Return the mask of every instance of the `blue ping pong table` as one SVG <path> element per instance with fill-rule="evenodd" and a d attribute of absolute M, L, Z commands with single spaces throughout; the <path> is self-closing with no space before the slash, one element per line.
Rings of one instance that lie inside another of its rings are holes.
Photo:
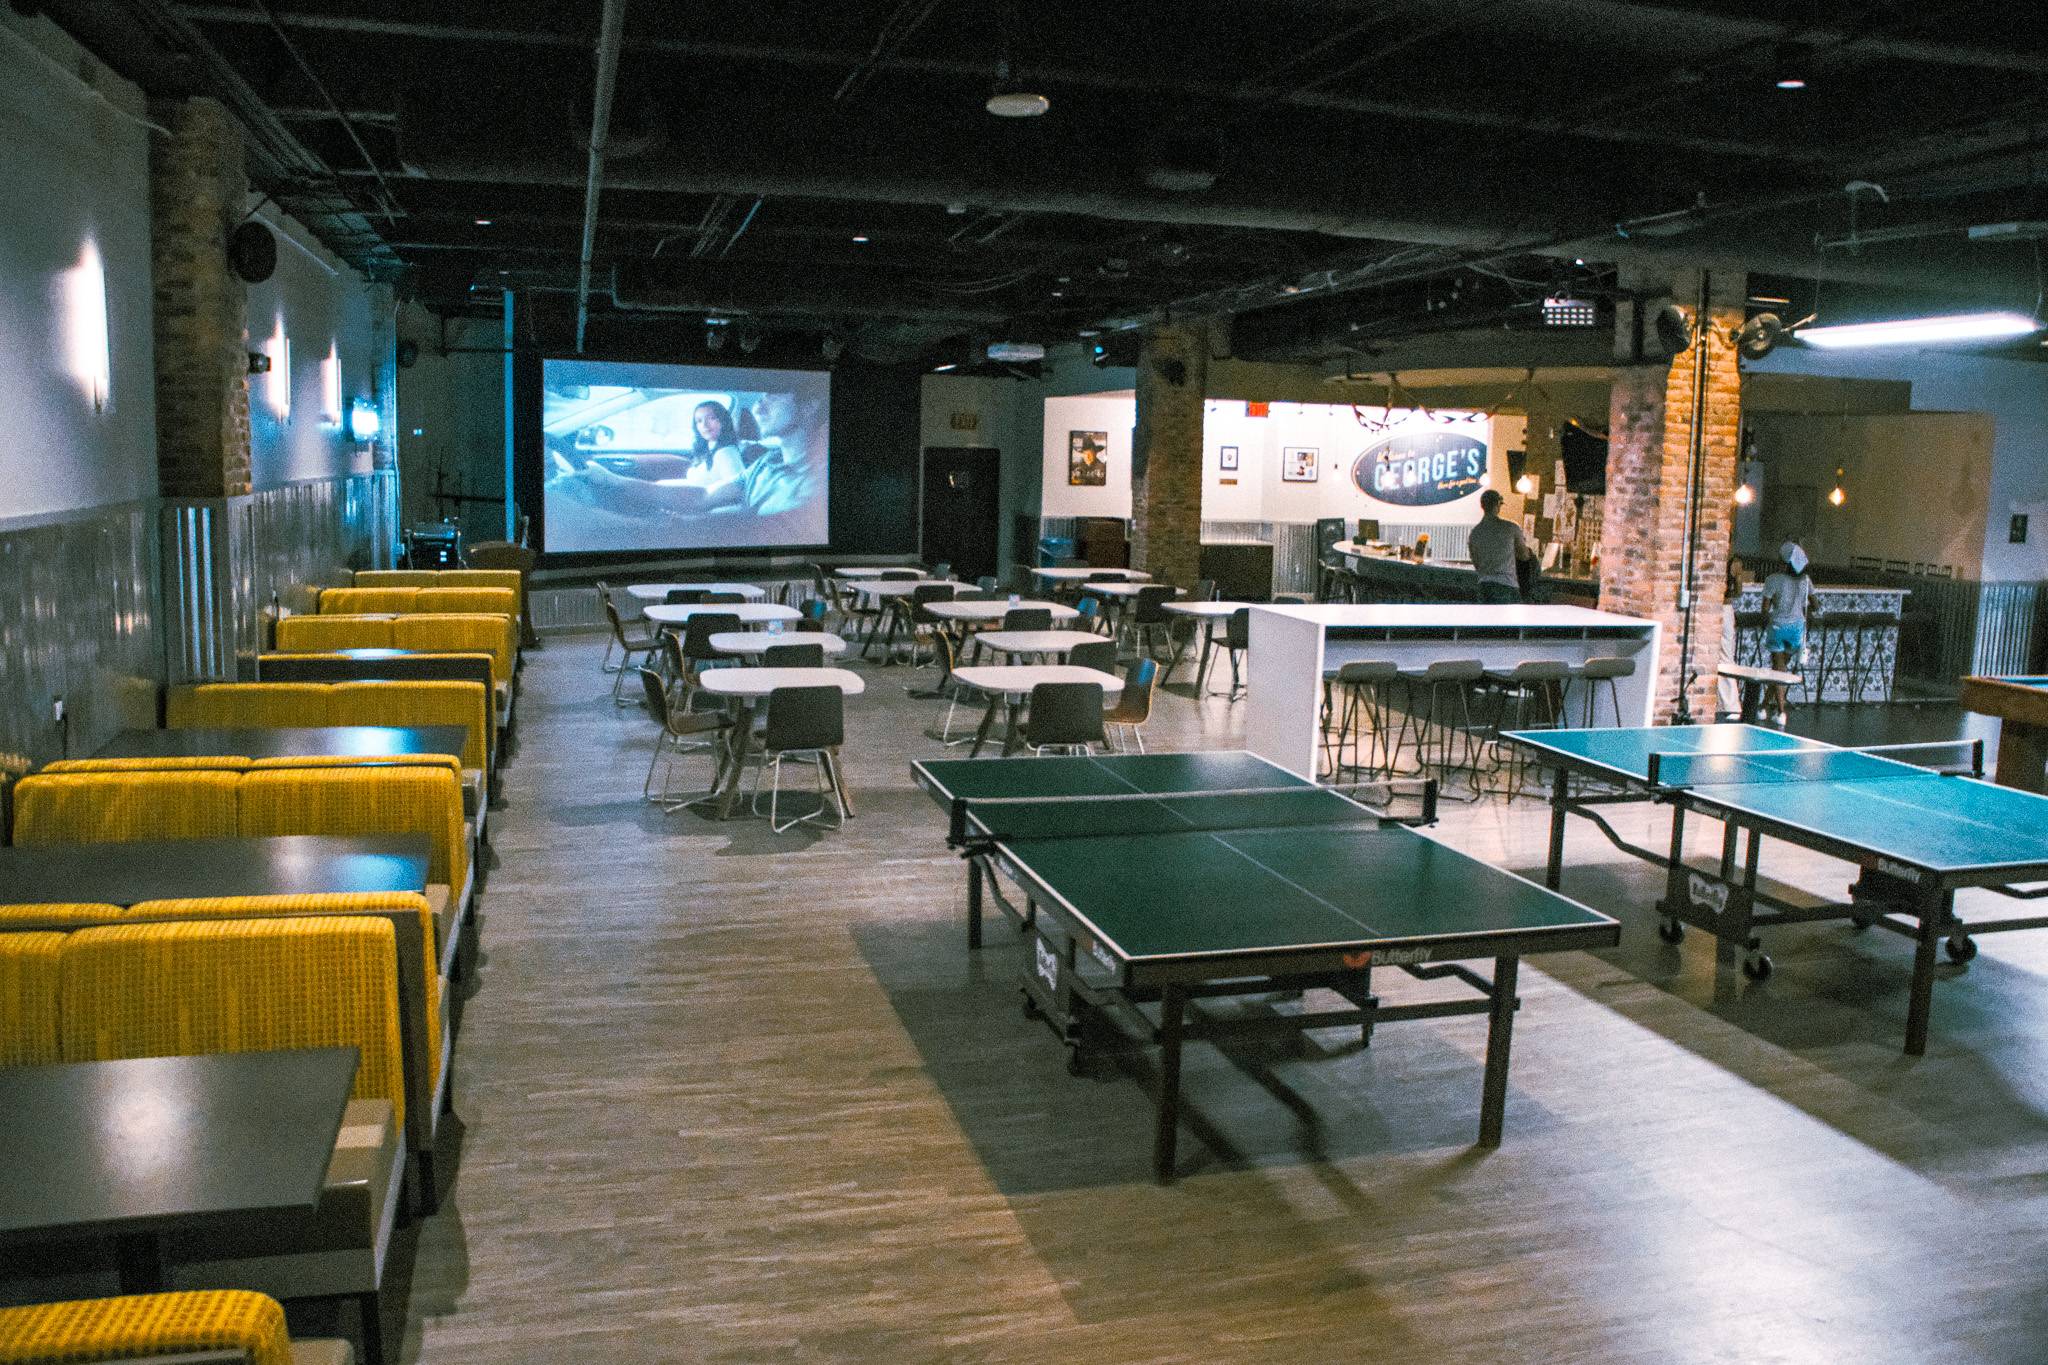
<path fill-rule="evenodd" d="M 1506 736 L 1554 770 L 1547 885 L 1561 886 L 1565 819 L 1572 813 L 1591 820 L 1615 846 L 1666 869 L 1660 932 L 1667 942 L 1680 942 L 1689 923 L 1743 949 L 1745 974 L 1761 981 L 1772 969 L 1756 930 L 1782 924 L 1849 919 L 1860 928 L 1877 925 L 1914 939 L 1917 945 L 1905 1037 L 1906 1054 L 1925 1052 L 1938 945 L 1959 965 L 1975 956 L 1977 934 L 2048 926 L 2048 917 L 2004 918 L 1965 925 L 1953 912 L 1957 889 L 1984 886 L 2021 901 L 2048 895 L 2020 885 L 2048 879 L 2048 798 L 1905 763 L 1874 750 L 1846 749 L 1748 724 L 1510 732 Z M 1765 836 L 1852 862 L 1861 870 L 1846 902 L 1815 905 L 1790 903 L 1757 888 L 1761 844 Z M 1672 807 L 1669 849 L 1664 855 L 1628 843 L 1599 812 L 1602 805 L 1649 799 Z M 1703 814 L 1724 824 L 1719 864 L 1711 870 L 1685 858 L 1686 816 Z M 1595 780 L 1596 789 L 1573 791 L 1573 778 Z"/>
<path fill-rule="evenodd" d="M 1490 1018 L 1479 1142 L 1497 1146 L 1501 1138 L 1519 957 L 1527 953 L 1611 946 L 1619 941 L 1618 922 L 1518 877 L 1477 861 L 1377 811 L 1245 752 L 927 761 L 912 764 L 917 782 L 948 812 L 948 841 L 969 863 L 969 947 L 980 946 L 984 900 L 1009 908 L 1032 938 L 1022 982 L 1027 1012 L 1047 1017 L 1070 1049 L 1070 1069 L 1086 1071 L 1092 1036 L 1107 1027 L 1129 1042 L 1160 1048 L 1154 1174 L 1165 1183 L 1174 1173 L 1182 1044 L 1187 1040 L 1356 1026 L 1367 1043 L 1378 1023 L 1485 1013 Z M 1223 1016 L 1198 1008 L 1195 1001 L 1312 989 L 1332 991 L 1345 1007 Z M 1477 995 L 1390 1006 L 1371 993 L 1373 967 L 1398 967 L 1419 979 L 1460 981 Z M 1021 889 L 1026 905 L 1019 911 L 1001 895 L 1001 879 Z M 1492 957 L 1491 979 L 1462 964 Z M 1157 1002 L 1156 1025 L 1138 1006 Z"/>

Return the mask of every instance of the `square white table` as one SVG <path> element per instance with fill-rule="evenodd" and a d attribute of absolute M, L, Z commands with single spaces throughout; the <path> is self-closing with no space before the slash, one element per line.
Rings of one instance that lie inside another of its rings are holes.
<path fill-rule="evenodd" d="M 866 685 L 859 674 L 843 668 L 782 668 L 740 667 L 705 670 L 697 676 L 700 690 L 733 702 L 734 721 L 728 742 L 721 785 L 715 795 L 718 819 L 730 819 L 751 742 L 755 709 L 779 687 L 837 686 L 844 695 L 861 695 Z M 848 814 L 852 813 L 851 800 L 846 800 Z"/>
<path fill-rule="evenodd" d="M 988 707 L 977 732 L 969 757 L 976 757 L 994 724 L 999 709 L 1007 702 L 1007 720 L 1002 753 L 1007 756 L 1015 751 L 1021 738 L 1020 719 L 1031 689 L 1042 683 L 1095 683 L 1103 688 L 1105 703 L 1120 695 L 1124 683 L 1116 675 L 1078 666 L 1062 664 L 1033 665 L 978 665 L 954 669 L 952 678 L 990 697 Z"/>
<path fill-rule="evenodd" d="M 1029 571 L 1033 576 L 1058 584 L 1082 582 L 1091 579 L 1119 579 L 1141 581 L 1148 581 L 1151 576 L 1147 572 L 1124 568 L 1093 568 L 1082 566 L 1065 566 L 1061 567 L 1034 567 Z"/>
<path fill-rule="evenodd" d="M 765 589 L 758 585 L 745 583 L 727 583 L 674 582 L 634 584 L 628 585 L 624 591 L 641 603 L 663 603 L 670 591 L 685 590 L 735 594 L 749 601 L 759 601 L 765 598 Z"/>
<path fill-rule="evenodd" d="M 704 604 L 650 604 L 644 610 L 645 617 L 650 621 L 662 626 L 682 626 L 697 613 L 717 613 L 734 615 L 743 624 L 764 624 L 771 621 L 795 621 L 801 614 L 794 608 L 780 604 L 760 602 Z"/>

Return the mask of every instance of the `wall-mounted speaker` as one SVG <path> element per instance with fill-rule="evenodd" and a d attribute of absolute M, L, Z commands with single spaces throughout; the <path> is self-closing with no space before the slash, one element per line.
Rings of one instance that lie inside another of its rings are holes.
<path fill-rule="evenodd" d="M 274 236 L 266 226 L 254 221 L 245 221 L 236 227 L 229 236 L 227 253 L 230 265 L 239 279 L 250 284 L 262 283 L 273 275 L 277 262 L 277 248 Z"/>

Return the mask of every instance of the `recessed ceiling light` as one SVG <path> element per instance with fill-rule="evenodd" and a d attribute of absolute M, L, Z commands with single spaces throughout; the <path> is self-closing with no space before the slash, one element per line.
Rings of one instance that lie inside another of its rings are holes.
<path fill-rule="evenodd" d="M 957 363 L 945 363 L 934 367 L 934 373 L 942 373 L 951 371 L 957 368 Z"/>
<path fill-rule="evenodd" d="M 869 235 L 861 234 L 856 234 L 850 239 L 857 244 L 867 244 L 870 240 Z"/>
<path fill-rule="evenodd" d="M 990 96 L 985 107 L 990 114 L 1004 118 L 1028 118 L 1041 116 L 1049 111 L 1050 100 L 1042 94 L 1018 91 L 998 91 Z"/>
<path fill-rule="evenodd" d="M 474 220 L 476 225 L 481 226 L 492 226 L 493 220 L 489 218 L 480 218 Z"/>

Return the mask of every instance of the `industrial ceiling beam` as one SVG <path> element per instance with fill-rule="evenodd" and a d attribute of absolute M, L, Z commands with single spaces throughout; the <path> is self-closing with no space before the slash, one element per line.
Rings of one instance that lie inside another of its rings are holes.
<path fill-rule="evenodd" d="M 609 137 L 610 119 L 624 29 L 625 0 L 605 0 L 596 55 L 596 77 L 588 157 L 577 297 L 576 350 L 579 354 L 584 350 L 588 319 L 588 306 L 605 159 Z"/>

